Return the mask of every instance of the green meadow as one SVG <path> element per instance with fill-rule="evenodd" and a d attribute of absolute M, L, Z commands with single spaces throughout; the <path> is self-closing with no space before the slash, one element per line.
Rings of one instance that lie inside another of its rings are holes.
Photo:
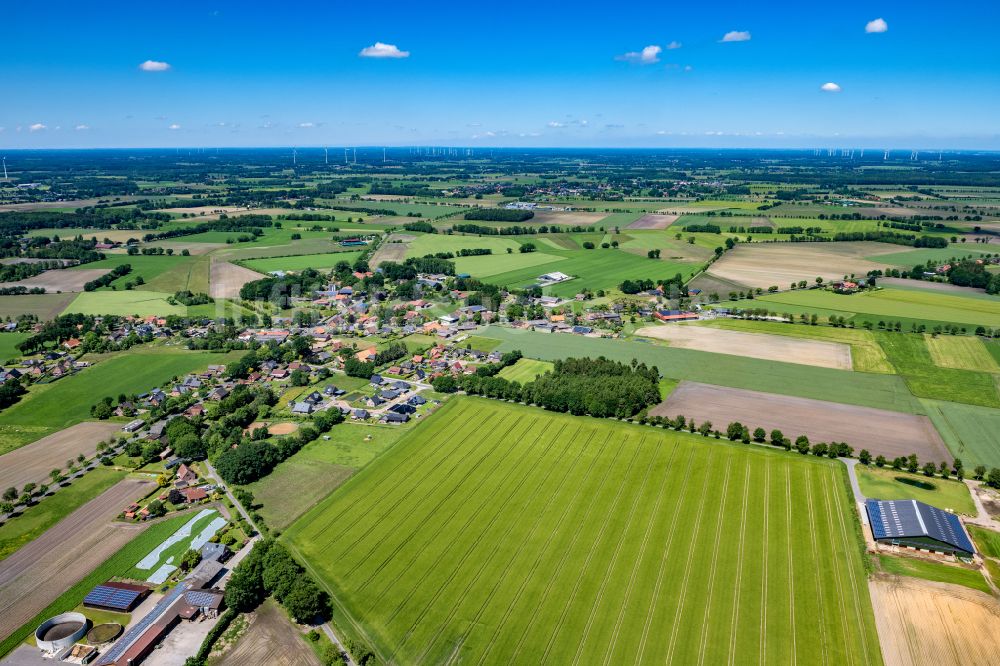
<path fill-rule="evenodd" d="M 364 639 L 384 663 L 662 663 L 733 663 L 751 658 L 757 663 L 810 663 L 820 648 L 832 663 L 882 664 L 865 577 L 861 541 L 842 467 L 828 460 L 713 441 L 682 433 L 548 412 L 533 408 L 473 398 L 457 398 L 408 433 L 402 440 L 297 521 L 282 537 L 332 596 L 336 620 L 345 633 Z"/>
<path fill-rule="evenodd" d="M 966 483 L 956 480 L 947 480 L 885 468 L 869 467 L 859 465 L 855 468 L 861 490 L 866 497 L 874 499 L 914 499 L 941 509 L 975 517 L 977 511 Z"/>
<path fill-rule="evenodd" d="M 361 252 L 350 251 L 305 255 L 296 255 L 284 257 L 277 257 L 240 260 L 241 265 L 264 274 L 274 271 L 300 271 L 310 267 L 319 270 L 329 270 L 342 260 L 352 264 L 360 256 Z"/>

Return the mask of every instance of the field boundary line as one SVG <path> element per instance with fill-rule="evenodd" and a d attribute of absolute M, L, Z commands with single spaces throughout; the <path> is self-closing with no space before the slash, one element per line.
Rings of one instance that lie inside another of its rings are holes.
<path fill-rule="evenodd" d="M 414 537 L 420 534 L 424 523 L 433 516 L 436 517 L 436 508 L 415 527 L 409 533 L 382 561 L 369 575 L 362 584 L 355 589 L 356 594 L 362 592 L 375 577 L 394 559 L 397 553 L 409 544 Z M 402 572 L 393 579 L 386 588 L 391 587 L 418 557 L 421 551 L 415 548 L 416 552 Z M 500 457 L 497 463 L 504 461 L 515 449 L 518 438 L 512 437 L 513 443 Z M 490 476 L 486 474 L 470 492 L 474 494 L 489 480 Z M 459 505 L 444 519 L 443 525 L 447 524 L 460 510 L 463 506 Z M 514 465 L 501 480 L 501 484 L 505 483 L 507 479 L 515 470 L 519 469 L 520 465 Z M 485 502 L 466 520 L 466 525 L 476 516 L 485 504 Z M 450 498 L 450 494 L 440 501 L 439 506 Z M 428 542 L 435 540 L 432 533 L 429 537 Z M 454 489 L 457 491 L 468 477 Z M 380 539 L 379 544 L 383 543 L 386 539 Z M 392 531 L 386 538 L 396 533 Z M 377 599 L 381 599 L 381 595 Z"/>
<path fill-rule="evenodd" d="M 730 666 L 734 663 L 735 647 L 738 631 L 738 617 L 740 601 L 740 589 L 744 559 L 743 555 L 744 551 L 747 513 L 748 509 L 750 476 L 751 468 L 751 460 L 748 456 L 746 467 L 743 502 L 741 516 L 740 538 L 738 547 L 736 580 L 734 586 L 734 600 L 730 631 L 730 645 L 728 659 Z"/>
<path fill-rule="evenodd" d="M 654 587 L 648 611 L 647 611 L 636 659 L 636 663 L 641 663 L 653 616 L 655 612 L 663 577 L 664 567 L 672 546 L 678 520 L 679 512 L 675 511 L 671 518 L 671 523 L 666 544 L 664 546 L 657 572 L 657 577 Z M 684 495 L 691 475 L 691 467 L 699 451 L 693 447 L 688 450 L 688 464 L 686 468 L 678 498 L 678 508 Z"/>
<path fill-rule="evenodd" d="M 672 624 L 668 647 L 666 662 L 671 663 L 678 629 L 680 625 L 680 617 L 685 603 L 695 547 L 701 530 L 702 518 L 707 498 L 707 481 L 711 474 L 715 457 L 716 450 L 714 446 L 709 455 L 709 459 L 706 466 L 709 471 L 706 475 L 706 482 L 701 494 L 698 512 L 694 520 L 695 530 L 689 541 L 688 551 L 680 593 L 674 614 L 674 620 Z"/>
<path fill-rule="evenodd" d="M 516 594 L 506 610 L 494 633 L 486 647 L 481 654 L 478 663 L 482 663 L 491 650 L 497 637 L 505 625 L 524 590 L 556 535 L 560 533 L 570 509 L 575 508 L 577 500 L 584 488 L 590 481 L 593 470 L 597 467 L 597 463 L 606 447 L 609 440 L 605 438 L 600 449 L 591 461 L 591 465 L 587 468 L 585 480 L 577 486 L 570 501 L 566 502 L 557 524 L 550 532 L 548 537 L 542 547 L 538 550 L 538 554 L 529 571 L 528 575 L 524 576 Z M 596 427 L 587 442 L 581 449 L 581 454 L 589 445 L 598 431 Z"/>
<path fill-rule="evenodd" d="M 818 548 L 816 536 L 817 527 L 813 499 L 812 469 L 807 469 L 806 481 L 807 502 L 809 521 L 809 530 L 814 557 L 819 615 L 818 625 L 820 629 L 821 643 L 821 650 L 824 665 L 828 662 L 826 622 L 825 621 L 825 608 L 821 581 L 819 576 L 820 564 L 820 552 Z"/>
<path fill-rule="evenodd" d="M 478 459 L 474 459 L 471 466 L 430 510 L 422 521 L 418 524 L 418 528 L 432 516 L 437 509 L 463 486 L 468 479 L 491 454 L 505 441 L 501 435 L 492 447 L 486 450 Z M 358 543 L 373 532 L 377 527 L 381 527 L 383 519 L 387 517 L 421 486 L 419 484 L 409 491 L 378 517 L 367 530 L 356 538 L 343 552 L 352 552 Z M 377 541 L 369 550 L 345 575 L 349 577 L 376 552 L 385 540 L 393 535 L 396 531 L 390 530 L 385 536 Z M 427 494 L 417 497 L 414 505 L 400 518 L 394 523 L 397 529 L 420 510 L 424 508 L 424 502 L 432 495 Z M 475 448 L 458 458 L 447 471 L 446 478 L 450 478 L 477 450 Z M 511 438 L 508 454 L 517 444 L 515 438 Z M 470 433 L 462 442 L 466 441 L 475 433 Z"/>
<path fill-rule="evenodd" d="M 652 461 L 646 467 L 642 482 L 630 506 L 629 511 L 621 537 L 616 544 L 612 558 L 607 567 L 602 578 L 602 582 L 592 606 L 584 632 L 583 636 L 580 640 L 573 664 L 579 663 L 580 655 L 588 639 L 598 608 L 603 600 L 608 582 L 619 558 L 622 548 L 635 516 L 635 510 L 646 489 L 650 472 L 653 466 Z M 642 449 L 647 436 L 643 435 L 640 439 L 637 449 Z"/>
<path fill-rule="evenodd" d="M 763 565 L 763 571 L 761 587 L 762 595 L 762 606 L 761 613 L 759 647 L 761 664 L 766 664 L 766 645 L 767 605 L 768 555 L 770 539 L 769 530 L 769 505 L 770 497 L 769 493 L 771 470 L 771 465 L 766 463 L 765 468 L 763 525 L 762 555 Z"/>
<path fill-rule="evenodd" d="M 348 525 L 333 535 L 335 541 L 345 534 L 364 517 L 365 513 L 373 511 L 384 501 L 388 498 L 389 492 L 375 500 L 374 504 L 367 508 L 360 506 L 356 503 L 345 506 L 338 514 L 327 519 L 327 524 L 311 537 L 316 538 L 323 536 L 330 529 L 335 526 L 344 527 L 341 518 L 350 511 L 359 511 L 361 515 Z M 441 437 L 441 444 L 426 453 L 413 467 L 413 473 L 408 477 L 418 481 L 420 477 L 416 472 L 423 468 L 425 462 L 435 455 L 448 444 L 459 440 L 449 437 Z M 408 456 L 400 456 L 400 461 L 385 474 L 375 479 L 383 482 L 393 477 L 397 469 L 401 468 L 408 460 Z M 454 428 L 456 434 L 461 431 L 472 422 L 474 414 L 473 410 L 469 410 L 464 420 Z M 450 432 L 450 428 L 440 428 L 440 432 Z M 403 436 L 410 437 L 413 431 Z M 358 478 L 358 474 L 352 478 Z"/>
<path fill-rule="evenodd" d="M 531 616 L 533 621 L 539 609 L 544 607 L 553 586 L 561 573 L 570 553 L 572 552 L 583 533 L 583 529 L 577 529 L 570 544 L 564 550 L 555 570 L 549 578 L 548 582 Z M 596 491 L 592 495 L 583 517 L 579 522 L 581 526 L 587 525 L 591 514 L 597 503 L 597 499 L 604 488 L 610 475 L 605 473 Z M 533 625 L 530 621 L 522 633 L 510 662 L 515 664 L 525 639 Z M 627 438 L 623 438 L 619 443 L 612 460 L 607 464 L 607 468 L 613 468 Z"/>
<path fill-rule="evenodd" d="M 625 592 L 624 599 L 618 614 L 608 648 L 605 655 L 604 665 L 607 665 L 613 655 L 636 577 L 637 573 L 643 562 L 650 535 L 661 505 L 668 475 L 666 471 L 671 468 L 678 446 L 674 446 L 663 473 L 653 510 L 646 526 L 638 555 L 633 565 Z M 674 513 L 681 499 L 679 494 L 674 506 Z"/>
<path fill-rule="evenodd" d="M 823 501 L 825 510 L 828 517 L 828 527 L 827 532 L 830 539 L 830 553 L 837 582 L 836 588 L 838 592 L 837 597 L 838 604 L 840 608 L 841 623 L 844 634 L 842 638 L 846 641 L 849 635 L 849 628 L 847 624 L 847 614 L 843 597 L 843 587 L 839 567 L 837 566 L 837 554 L 835 549 L 836 545 L 833 522 L 834 518 L 830 515 L 831 509 L 829 498 L 827 481 L 825 473 L 821 478 L 823 493 Z M 854 660 L 851 651 L 847 650 L 848 661 L 853 664 Z"/>
<path fill-rule="evenodd" d="M 465 601 L 469 592 L 486 569 L 488 563 L 492 561 L 494 555 L 500 552 L 498 548 L 494 548 L 488 558 L 480 564 L 475 576 L 467 583 L 460 597 L 451 604 L 451 609 L 448 615 L 439 625 L 438 629 L 415 662 L 422 663 L 425 655 L 430 651 L 445 628 Z M 490 523 L 466 552 L 462 562 L 474 552 L 491 527 L 502 514 L 507 504 L 513 498 L 536 469 L 532 469 L 511 492 L 499 508 Z M 401 645 L 411 637 L 416 625 L 420 622 L 446 585 L 450 584 L 461 567 L 455 567 L 452 574 L 444 584 L 440 586 L 431 601 L 425 605 L 418 617 L 408 630 Z M 549 496 L 543 509 L 536 514 L 535 521 L 529 531 L 534 532 L 541 520 L 543 514 L 558 493 L 569 474 L 570 470 L 579 459 L 579 453 L 572 466 L 567 466 L 563 477 L 560 482 L 559 487 Z M 557 466 L 552 463 L 530 493 L 533 502 L 539 490 L 543 488 Z M 485 607 L 509 569 L 511 564 L 517 557 L 523 549 L 523 543 L 498 579 L 493 590 L 481 608 Z M 517 525 L 517 521 L 512 520 L 499 540 L 504 541 Z M 573 438 L 565 438 L 566 442 L 558 457 L 564 455 L 571 445 Z M 560 429 L 556 439 L 560 439 L 563 431 L 570 424 L 566 422 Z M 467 636 L 468 632 L 461 638 L 457 647 L 461 646 Z M 478 612 L 476 618 L 470 621 L 470 627 L 474 626 L 478 617 Z M 549 449 L 543 448 L 539 461 Z M 541 438 L 541 432 L 534 442 Z"/>
<path fill-rule="evenodd" d="M 791 496 L 791 471 L 787 460 L 784 465 L 786 482 L 785 492 L 786 506 L 785 517 L 787 540 L 786 545 L 789 573 L 789 590 L 790 612 L 789 622 L 792 640 L 792 661 L 793 665 L 797 663 L 797 648 L 795 631 L 796 627 L 795 618 L 795 593 L 792 539 Z"/>
<path fill-rule="evenodd" d="M 719 544 L 724 520 L 721 514 L 720 519 L 717 523 L 709 579 L 709 588 L 703 616 L 699 655 L 699 665 L 704 663 L 706 643 L 708 637 L 709 617 L 714 590 L 719 550 Z M 728 488 L 733 457 L 727 459 L 726 471 L 721 495 L 722 499 L 722 511 L 725 512 L 725 500 Z"/>
<path fill-rule="evenodd" d="M 615 513 L 624 488 L 624 482 L 619 486 L 611 506 L 611 510 L 607 513 L 599 531 L 591 545 L 586 558 L 568 601 L 565 605 L 554 630 L 550 633 L 549 640 L 540 661 L 544 663 L 547 659 L 557 635 L 561 631 L 566 615 L 573 604 L 583 579 L 583 574 L 587 569 L 599 542 L 611 520 L 611 516 Z M 639 448 L 637 445 L 622 478 L 627 479 L 638 455 Z M 631 441 L 627 434 L 625 441 Z"/>

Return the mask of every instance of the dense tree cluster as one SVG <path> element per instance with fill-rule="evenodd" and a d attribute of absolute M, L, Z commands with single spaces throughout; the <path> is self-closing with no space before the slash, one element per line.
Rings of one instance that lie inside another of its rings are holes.
<path fill-rule="evenodd" d="M 498 208 L 480 208 L 468 212 L 463 215 L 465 220 L 488 221 L 513 222 L 521 222 L 529 220 L 534 217 L 534 213 L 529 210 Z"/>
<path fill-rule="evenodd" d="M 106 274 L 85 283 L 84 290 L 89 292 L 109 285 L 117 279 L 131 272 L 131 264 L 122 264 L 113 268 Z"/>
<path fill-rule="evenodd" d="M 328 618 L 329 612 L 329 598 L 319 588 L 308 573 L 295 561 L 280 543 L 270 539 L 266 539 L 256 542 L 251 551 L 235 568 L 225 590 L 226 605 L 237 612 L 248 612 L 254 610 L 269 595 L 283 605 L 295 621 L 301 623 L 310 623 Z"/>

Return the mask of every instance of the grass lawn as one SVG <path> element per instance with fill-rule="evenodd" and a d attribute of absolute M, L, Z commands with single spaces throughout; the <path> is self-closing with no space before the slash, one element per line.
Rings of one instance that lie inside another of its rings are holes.
<path fill-rule="evenodd" d="M 974 541 L 978 551 L 987 557 L 1000 558 L 1000 532 L 998 532 L 974 525 L 968 525 L 967 528 Z"/>
<path fill-rule="evenodd" d="M 932 322 L 948 322 L 973 328 L 979 325 L 994 327 L 1000 326 L 1000 298 L 989 299 L 975 298 L 941 292 L 921 291 L 890 288 L 884 288 L 873 292 L 867 292 L 846 296 L 823 290 L 799 290 L 761 296 L 756 299 L 761 305 L 780 311 L 785 304 L 804 307 L 811 311 L 825 310 L 850 312 L 868 316 L 862 319 L 910 320 Z"/>
<path fill-rule="evenodd" d="M 6 365 L 8 360 L 19 358 L 21 354 L 16 346 L 29 337 L 31 335 L 27 333 L 19 333 L 14 332 L 10 333 L 0 333 L 0 364 Z"/>
<path fill-rule="evenodd" d="M 499 347 L 502 341 L 493 338 L 476 335 L 471 335 L 459 343 L 460 347 L 470 348 L 479 351 L 486 352 L 490 352 Z"/>
<path fill-rule="evenodd" d="M 938 582 L 949 583 L 964 586 L 990 594 L 991 590 L 985 579 L 979 571 L 913 558 L 895 557 L 879 554 L 878 560 L 882 570 L 888 573 Z"/>
<path fill-rule="evenodd" d="M 183 375 L 211 364 L 224 364 L 238 359 L 242 352 L 223 354 L 196 352 L 158 347 L 134 349 L 114 355 L 70 376 L 50 384 L 34 385 L 19 402 L 0 413 L 0 455 L 42 437 L 90 418 L 90 407 L 106 395 L 141 393 L 158 386 L 174 377 Z"/>
<path fill-rule="evenodd" d="M 977 337 L 942 335 L 926 335 L 925 340 L 932 359 L 935 364 L 941 367 L 979 371 L 1000 372 L 1000 365 L 991 354 L 983 340 Z"/>
<path fill-rule="evenodd" d="M 45 498 L 18 517 L 9 520 L 0 527 L 0 560 L 5 559 L 27 543 L 35 539 L 70 513 L 112 486 L 125 477 L 126 472 L 99 467 L 86 474 L 66 488 L 60 488 L 53 496 Z"/>
<path fill-rule="evenodd" d="M 146 288 L 155 292 L 148 284 L 162 274 L 183 267 L 183 273 L 187 274 L 187 267 L 198 258 L 191 256 L 185 257 L 177 253 L 173 255 L 108 255 L 106 259 L 96 262 L 81 265 L 67 270 L 82 269 L 102 268 L 111 269 L 127 263 L 132 267 L 130 273 L 115 280 L 112 284 L 120 290 L 124 290 L 125 283 L 134 282 L 137 277 L 141 276 L 146 284 L 142 285 L 139 289 Z M 110 291 L 111 287 L 103 287 L 97 291 Z M 174 291 L 178 290 L 183 287 L 178 286 Z"/>
<path fill-rule="evenodd" d="M 491 249 L 495 256 L 507 257 L 506 249 L 511 248 L 514 254 L 518 254 L 521 243 L 515 240 L 513 236 L 485 236 L 450 234 L 421 234 L 403 231 L 402 233 L 416 236 L 408 245 L 407 257 L 418 257 L 439 252 L 451 252 L 457 254 L 460 249 L 478 249 L 482 248 Z M 485 259 L 490 257 L 485 256 L 469 257 L 469 259 Z M 474 225 L 479 222 L 469 222 Z"/>
<path fill-rule="evenodd" d="M 296 522 L 282 537 L 334 597 L 334 615 L 347 633 L 365 637 L 381 661 L 401 663 L 485 662 L 489 663 L 570 662 L 649 663 L 721 663 L 750 654 L 763 663 L 810 662 L 821 644 L 831 663 L 882 663 L 862 562 L 861 536 L 847 492 L 845 470 L 830 461 L 706 440 L 695 436 L 472 398 L 457 398 L 423 422 L 387 452 Z"/>
<path fill-rule="evenodd" d="M 500 377 L 506 380 L 522 383 L 529 383 L 535 380 L 539 376 L 553 369 L 553 363 L 534 359 L 522 358 L 513 365 L 505 368 L 499 373 Z"/>
<path fill-rule="evenodd" d="M 994 376 L 987 372 L 941 367 L 935 363 L 924 337 L 918 334 L 877 332 L 875 336 L 890 362 L 903 377 L 911 392 L 918 397 L 952 401 L 989 407 L 1000 407 L 1000 401 Z"/>
<path fill-rule="evenodd" d="M 409 428 L 348 422 L 335 427 L 329 432 L 330 440 L 320 438 L 308 444 L 290 458 L 282 462 L 266 477 L 245 487 L 253 493 L 256 503 L 261 505 L 260 512 L 270 529 L 283 530 L 343 483 L 358 469 L 362 468 L 395 443 Z M 294 486 L 295 493 L 287 491 Z"/>
<path fill-rule="evenodd" d="M 956 403 L 948 401 L 921 399 L 927 414 L 942 437 L 952 454 L 962 460 L 966 470 L 970 470 L 979 465 L 990 467 L 1000 467 L 1000 439 L 996 436 L 1000 431 L 1000 409 Z"/>
<path fill-rule="evenodd" d="M 862 493 L 867 497 L 875 499 L 914 499 L 942 509 L 971 516 L 977 515 L 976 509 L 967 486 L 962 482 L 955 480 L 947 480 L 885 468 L 869 467 L 858 465 L 856 470 Z"/>
<path fill-rule="evenodd" d="M 68 589 L 34 618 L 0 643 L 0 656 L 6 655 L 25 639 L 44 620 L 57 614 L 68 611 L 81 604 L 87 593 L 95 586 L 115 576 L 122 576 L 128 571 L 147 553 L 183 524 L 187 516 L 178 516 L 153 525 L 148 528 L 117 553 L 112 556 L 80 581 Z"/>
<path fill-rule="evenodd" d="M 501 253 L 485 256 L 459 257 L 455 259 L 456 273 L 468 273 L 476 277 L 484 278 L 515 271 L 521 271 L 532 267 L 551 264 L 563 260 L 563 257 L 541 251 L 526 253 L 521 253 L 515 250 L 512 254 Z M 536 271 L 539 275 L 546 271 Z M 545 270 L 552 270 L 551 266 Z"/>
<path fill-rule="evenodd" d="M 905 267 L 910 269 L 919 264 L 924 264 L 929 261 L 936 263 L 950 262 L 953 258 L 963 258 L 969 256 L 979 256 L 990 252 L 986 250 L 977 250 L 956 245 L 944 248 L 924 248 L 865 257 L 869 260 L 890 265 Z"/>
<path fill-rule="evenodd" d="M 352 264 L 360 256 L 361 252 L 333 252 L 319 254 L 252 259 L 245 260 L 238 262 L 243 266 L 265 274 L 274 271 L 299 271 L 309 268 L 321 270 L 329 270 L 342 260 Z"/>
<path fill-rule="evenodd" d="M 902 378 L 891 375 L 863 373 L 719 354 L 632 341 L 592 338 L 573 335 L 539 333 L 498 327 L 488 327 L 483 335 L 503 340 L 497 350 L 504 352 L 518 349 L 526 356 L 549 361 L 571 357 L 604 357 L 628 363 L 634 358 L 657 367 L 662 374 L 672 378 L 725 386 L 912 413 L 923 413 L 922 405 L 909 393 Z"/>
<path fill-rule="evenodd" d="M 172 314 L 183 315 L 187 314 L 187 308 L 182 305 L 172 305 L 166 302 L 166 298 L 173 296 L 173 292 L 161 292 L 136 290 L 82 292 L 78 294 L 64 311 L 68 313 L 78 313 L 94 315 L 117 315 L 124 316 L 131 315 L 146 316 L 153 315 L 164 316 Z"/>
<path fill-rule="evenodd" d="M 862 372 L 893 373 L 894 370 L 875 338 L 872 332 L 861 329 L 838 328 L 827 326 L 811 326 L 768 321 L 761 321 L 734 319 L 719 319 L 713 321 L 699 322 L 699 325 L 729 330 L 776 334 L 799 338 L 810 339 L 849 344 L 851 348 L 851 354 L 854 370 Z"/>

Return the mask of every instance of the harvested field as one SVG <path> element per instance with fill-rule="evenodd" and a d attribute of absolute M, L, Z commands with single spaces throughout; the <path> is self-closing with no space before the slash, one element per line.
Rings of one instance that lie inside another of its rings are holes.
<path fill-rule="evenodd" d="M 132 501 L 156 486 L 149 480 L 125 479 L 75 511 L 39 537 L 0 563 L 0 636 L 8 636 L 37 614 L 66 590 L 134 538 L 146 525 L 115 524 L 112 519 Z"/>
<path fill-rule="evenodd" d="M 21 314 L 33 314 L 43 321 L 48 321 L 61 314 L 75 297 L 75 293 L 52 294 L 17 295 L 0 297 L 0 317 L 15 317 Z"/>
<path fill-rule="evenodd" d="M 745 290 L 745 285 L 715 275 L 710 271 L 699 274 L 688 285 L 688 289 L 699 289 L 702 293 L 696 297 L 699 301 L 708 302 L 711 294 L 716 294 L 721 298 L 726 298 L 730 292 L 736 292 Z"/>
<path fill-rule="evenodd" d="M 272 435 L 287 435 L 296 432 L 299 428 L 298 424 L 290 422 L 280 423 L 272 425 L 268 428 L 268 433 Z"/>
<path fill-rule="evenodd" d="M 925 281 L 919 281 L 901 278 L 883 278 L 878 279 L 878 286 L 891 286 L 906 289 L 924 290 L 951 293 L 959 295 L 969 296 L 977 294 L 985 294 L 985 289 L 981 289 L 970 287 L 965 287 L 948 283 Z"/>
<path fill-rule="evenodd" d="M 869 584 L 884 662 L 887 666 L 961 666 L 997 664 L 996 638 L 1000 633 L 1000 604 L 992 597 L 984 593 L 958 586 L 906 577 L 880 575 Z"/>
<path fill-rule="evenodd" d="M 769 243 L 739 244 L 711 266 L 711 274 L 747 286 L 765 288 L 774 285 L 784 289 L 792 282 L 805 280 L 811 284 L 818 275 L 827 280 L 835 280 L 851 274 L 865 275 L 871 270 L 884 266 L 864 257 L 879 254 L 881 249 L 886 253 L 898 251 L 898 246 L 865 242 L 845 242 L 841 243 Z"/>
<path fill-rule="evenodd" d="M 675 222 L 679 217 L 679 215 L 658 214 L 646 214 L 633 222 L 626 227 L 628 229 L 665 229 Z"/>
<path fill-rule="evenodd" d="M 223 298 L 238 299 L 240 290 L 243 285 L 249 282 L 261 279 L 262 275 L 253 270 L 222 261 L 212 261 L 210 271 L 210 295 L 214 298 Z"/>
<path fill-rule="evenodd" d="M 401 240 L 394 234 L 388 239 L 384 241 L 375 252 L 369 262 L 370 266 L 374 268 L 384 262 L 402 262 L 406 256 L 407 251 L 409 247 L 409 243 Z"/>
<path fill-rule="evenodd" d="M 270 598 L 250 615 L 248 628 L 239 639 L 231 650 L 226 651 L 219 660 L 212 662 L 219 666 L 243 666 L 247 664 L 266 664 L 278 666 L 321 666 L 321 662 L 301 634 L 290 622 L 286 616 Z"/>
<path fill-rule="evenodd" d="M 110 269 L 54 269 L 45 271 L 38 275 L 27 279 L 5 283 L 6 287 L 21 286 L 28 288 L 43 288 L 48 292 L 82 292 L 85 284 L 108 273 Z"/>
<path fill-rule="evenodd" d="M 852 370 L 851 349 L 849 345 L 826 341 L 802 339 L 764 333 L 752 333 L 678 324 L 644 327 L 636 331 L 636 335 L 668 341 L 670 346 L 703 351 L 847 370 Z"/>
<path fill-rule="evenodd" d="M 699 422 L 707 420 L 723 431 L 728 423 L 738 421 L 751 428 L 762 427 L 766 430 L 779 429 L 792 440 L 803 433 L 813 442 L 844 441 L 857 450 L 865 447 L 875 455 L 883 455 L 890 459 L 915 453 L 923 461 L 950 461 L 952 457 L 930 420 L 924 416 L 767 393 L 683 381 L 665 401 L 649 411 L 650 415 L 674 417 L 682 414 Z"/>
<path fill-rule="evenodd" d="M 33 443 L 5 454 L 0 459 L 0 487 L 5 488 L 12 487 L 21 488 L 25 483 L 32 482 L 39 484 L 48 481 L 48 474 L 51 469 L 64 467 L 66 459 L 75 459 L 77 455 L 82 453 L 89 458 L 94 454 L 98 442 L 112 434 L 120 431 L 121 424 L 105 422 L 84 422 L 45 437 Z"/>

